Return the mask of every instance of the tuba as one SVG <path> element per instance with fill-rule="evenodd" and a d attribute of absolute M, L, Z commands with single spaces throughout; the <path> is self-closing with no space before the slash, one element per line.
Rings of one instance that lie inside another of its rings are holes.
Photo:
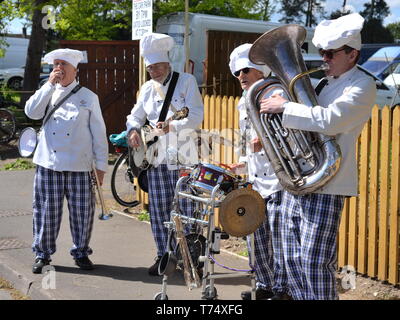
<path fill-rule="evenodd" d="M 317 105 L 317 99 L 308 74 L 320 70 L 326 70 L 325 66 L 308 71 L 302 56 L 300 47 L 304 41 L 306 34 L 306 29 L 294 23 L 277 28 L 265 33 L 255 41 L 249 52 L 249 59 L 256 64 L 266 64 L 276 76 L 256 82 L 250 89 L 246 96 L 246 107 L 248 115 L 266 153 L 276 175 L 284 189 L 296 195 L 302 195 L 313 192 L 323 186 L 335 175 L 339 168 L 341 157 L 340 148 L 334 137 L 315 132 L 310 132 L 286 128 L 282 127 L 282 114 L 260 114 L 259 100 L 267 98 L 279 89 L 287 96 L 288 100 L 311 106 Z"/>

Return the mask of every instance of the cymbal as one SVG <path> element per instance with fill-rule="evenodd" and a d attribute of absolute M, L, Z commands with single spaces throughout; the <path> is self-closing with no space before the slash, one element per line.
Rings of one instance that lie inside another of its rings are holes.
<path fill-rule="evenodd" d="M 219 223 L 228 234 L 233 236 L 240 237 L 248 235 L 254 232 L 263 222 L 265 218 L 265 204 L 264 200 L 259 193 L 254 190 L 246 188 L 240 188 L 242 189 L 237 189 L 230 192 L 221 203 L 219 214 Z"/>

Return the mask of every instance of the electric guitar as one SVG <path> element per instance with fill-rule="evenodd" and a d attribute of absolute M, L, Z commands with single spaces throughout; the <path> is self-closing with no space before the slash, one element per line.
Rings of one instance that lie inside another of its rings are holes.
<path fill-rule="evenodd" d="M 158 137 L 164 133 L 158 128 L 156 129 L 149 125 L 146 125 L 141 128 L 141 145 L 138 147 L 133 149 L 133 158 L 135 166 L 140 168 L 143 170 L 147 170 L 151 165 L 157 153 L 157 145 Z M 177 111 L 169 118 L 163 123 L 162 129 L 163 129 L 169 125 L 171 121 L 175 120 L 179 120 L 183 119 L 187 117 L 189 113 L 189 109 L 187 107 L 183 107 L 182 109 Z"/>

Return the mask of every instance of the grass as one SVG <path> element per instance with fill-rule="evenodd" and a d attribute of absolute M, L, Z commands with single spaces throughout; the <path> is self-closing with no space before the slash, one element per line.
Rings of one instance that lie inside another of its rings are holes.
<path fill-rule="evenodd" d="M 19 158 L 13 162 L 5 164 L 0 170 L 4 171 L 23 170 L 27 170 L 35 168 L 35 164 L 33 164 L 31 160 L 20 158 Z"/>
<path fill-rule="evenodd" d="M 138 215 L 138 219 L 141 221 L 145 221 L 149 222 L 150 220 L 150 218 L 149 213 L 145 210 L 141 210 L 139 214 Z"/>

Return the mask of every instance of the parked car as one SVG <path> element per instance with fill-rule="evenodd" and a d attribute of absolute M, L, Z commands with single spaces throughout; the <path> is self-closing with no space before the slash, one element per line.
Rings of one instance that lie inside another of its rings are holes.
<path fill-rule="evenodd" d="M 384 43 L 371 43 L 367 44 L 362 44 L 362 46 L 360 52 L 360 57 L 358 61 L 358 64 L 361 65 L 366 61 L 377 51 L 382 48 L 390 46 L 400 46 L 400 44 L 396 44 L 390 43 L 392 44 Z"/>
<path fill-rule="evenodd" d="M 24 66 L 19 68 L 14 68 L 4 69 L 0 70 L 0 83 L 5 85 L 9 88 L 13 90 L 18 90 L 22 89 L 23 86 Z M 44 76 L 48 77 L 49 73 L 51 72 L 52 68 L 53 67 L 48 64 L 42 64 L 41 69 L 41 77 Z"/>
<path fill-rule="evenodd" d="M 399 64 L 394 71 L 385 78 L 384 83 L 388 86 L 390 86 L 396 88 L 400 88 L 400 64 Z"/>
<path fill-rule="evenodd" d="M 380 49 L 373 54 L 367 61 L 362 64 L 362 67 L 368 70 L 376 76 L 383 81 L 387 76 L 393 72 L 400 63 L 400 46 L 392 46 L 386 47 Z"/>
<path fill-rule="evenodd" d="M 357 65 L 358 68 L 370 76 L 375 80 L 377 88 L 377 96 L 375 102 L 380 108 L 386 105 L 393 107 L 400 104 L 400 100 L 399 89 L 391 86 L 386 85 L 383 81 L 366 69 L 361 66 Z M 304 60 L 308 69 L 315 68 L 321 65 L 323 62 L 322 58 L 318 55 L 303 55 Z M 315 88 L 319 81 L 324 75 L 324 71 L 318 71 L 310 74 L 311 82 Z"/>

